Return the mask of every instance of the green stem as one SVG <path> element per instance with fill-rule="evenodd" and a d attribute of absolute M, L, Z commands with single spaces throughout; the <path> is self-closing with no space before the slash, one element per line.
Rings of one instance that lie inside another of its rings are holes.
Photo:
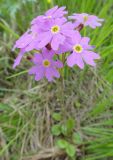
<path fill-rule="evenodd" d="M 62 106 L 61 110 L 62 108 L 62 115 L 66 115 L 65 112 L 65 100 L 64 96 L 65 92 L 65 88 L 64 75 L 64 69 L 62 67 L 61 78 L 61 96 Z M 62 54 L 62 61 L 64 65 L 65 62 L 65 54 Z M 65 116 L 64 117 L 65 119 Z"/>

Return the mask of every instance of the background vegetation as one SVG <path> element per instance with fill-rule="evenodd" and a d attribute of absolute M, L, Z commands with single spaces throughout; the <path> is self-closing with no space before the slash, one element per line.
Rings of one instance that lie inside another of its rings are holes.
<path fill-rule="evenodd" d="M 67 160 L 71 159 L 76 160 L 113 160 L 113 80 L 113 0 L 0 0 L 0 160 L 40 160 L 44 159 L 53 160 Z M 14 59 L 18 53 L 18 51 L 12 52 L 12 47 L 15 41 L 29 26 L 31 20 L 38 15 L 43 14 L 46 10 L 54 5 L 65 6 L 71 15 L 74 12 L 85 12 L 90 14 L 94 14 L 101 18 L 105 19 L 103 26 L 94 30 L 87 28 L 82 31 L 82 35 L 87 35 L 92 39 L 90 43 L 96 46 L 95 50 L 101 55 L 101 59 L 98 63 L 96 69 L 87 66 L 83 71 L 78 68 L 64 70 L 65 76 L 65 80 L 64 97 L 62 94 L 62 89 L 60 80 L 50 84 L 45 80 L 36 83 L 33 78 L 27 75 L 26 68 L 29 68 L 30 64 L 25 56 L 22 64 L 13 71 L 12 66 Z"/>

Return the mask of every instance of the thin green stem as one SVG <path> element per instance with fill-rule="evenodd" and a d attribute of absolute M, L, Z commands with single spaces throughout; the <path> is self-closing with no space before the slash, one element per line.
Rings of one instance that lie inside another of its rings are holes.
<path fill-rule="evenodd" d="M 61 77 L 61 94 L 62 108 L 62 115 L 64 115 L 64 119 L 66 115 L 65 108 L 65 95 L 64 97 L 65 91 L 65 87 L 64 74 L 64 68 L 62 68 Z M 62 54 L 62 61 L 64 65 L 65 62 L 65 54 Z"/>

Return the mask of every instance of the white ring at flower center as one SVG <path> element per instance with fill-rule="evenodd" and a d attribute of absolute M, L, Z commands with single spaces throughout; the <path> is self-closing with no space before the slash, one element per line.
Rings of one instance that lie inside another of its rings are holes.
<path fill-rule="evenodd" d="M 55 25 L 51 27 L 51 32 L 54 34 L 59 32 L 60 31 L 60 27 L 57 25 Z"/>
<path fill-rule="evenodd" d="M 48 59 L 44 59 L 46 60 L 43 60 L 43 66 L 45 67 L 49 67 L 50 65 L 50 61 Z"/>
<path fill-rule="evenodd" d="M 77 53 L 81 53 L 83 51 L 83 47 L 79 44 L 77 44 L 73 46 L 73 50 Z"/>

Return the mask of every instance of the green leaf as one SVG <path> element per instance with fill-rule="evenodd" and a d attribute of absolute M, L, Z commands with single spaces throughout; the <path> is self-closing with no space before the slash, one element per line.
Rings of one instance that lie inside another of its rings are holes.
<path fill-rule="evenodd" d="M 13 35 L 14 37 L 19 38 L 18 34 L 17 34 L 12 30 L 10 26 L 7 25 L 0 22 L 0 27 L 1 27 L 7 32 Z"/>
<path fill-rule="evenodd" d="M 66 125 L 62 125 L 61 128 L 61 133 L 66 136 L 68 135 L 67 126 Z"/>
<path fill-rule="evenodd" d="M 82 138 L 80 133 L 74 133 L 72 137 L 73 142 L 76 144 L 81 144 L 82 142 Z"/>
<path fill-rule="evenodd" d="M 76 149 L 74 145 L 73 147 L 73 145 L 68 143 L 67 147 L 66 148 L 66 152 L 68 156 L 73 157 L 74 157 L 75 153 L 76 153 Z"/>
<path fill-rule="evenodd" d="M 73 157 L 75 155 L 76 151 L 76 150 L 75 146 L 69 143 L 65 140 L 63 139 L 59 139 L 61 140 L 57 140 L 56 144 L 60 149 L 64 149 L 69 157 Z"/>
<path fill-rule="evenodd" d="M 51 132 L 52 130 L 52 134 L 57 136 L 61 134 L 61 126 L 57 124 L 58 125 L 55 125 L 53 126 Z"/>
<path fill-rule="evenodd" d="M 11 78 L 19 76 L 28 72 L 28 70 L 23 70 L 25 71 L 22 71 L 18 73 L 16 73 L 6 78 L 7 79 L 11 79 Z"/>
<path fill-rule="evenodd" d="M 61 126 L 61 131 L 63 135 L 68 136 L 70 133 L 71 135 L 72 130 L 73 131 L 75 123 L 74 120 L 75 119 L 69 118 L 64 125 Z"/>
<path fill-rule="evenodd" d="M 72 132 L 74 128 L 75 124 L 74 119 L 73 118 L 69 118 L 66 123 L 68 133 Z"/>
<path fill-rule="evenodd" d="M 59 113 L 53 113 L 52 118 L 57 121 L 60 121 L 61 119 L 61 114 Z"/>
<path fill-rule="evenodd" d="M 57 141 L 56 144 L 60 149 L 64 149 L 67 148 L 68 142 L 62 139 L 61 139 Z"/>

